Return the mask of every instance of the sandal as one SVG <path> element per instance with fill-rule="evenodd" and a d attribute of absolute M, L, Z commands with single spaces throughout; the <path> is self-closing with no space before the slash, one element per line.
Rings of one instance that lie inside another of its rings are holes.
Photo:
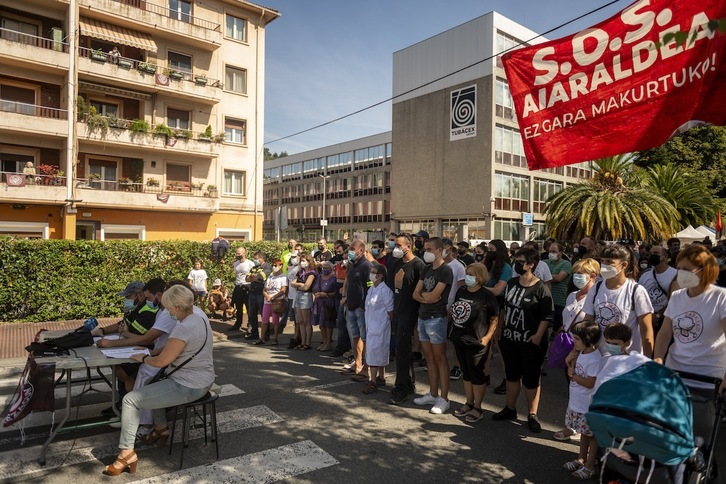
<path fill-rule="evenodd" d="M 563 429 L 558 431 L 553 434 L 553 438 L 558 441 L 561 441 L 565 442 L 571 440 L 571 437 L 576 433 L 570 429 Z"/>
<path fill-rule="evenodd" d="M 379 377 L 381 376 L 377 377 L 376 378 L 375 382 L 377 386 L 385 386 L 386 384 L 386 379 L 383 377 Z"/>
<path fill-rule="evenodd" d="M 361 373 L 356 373 L 351 379 L 354 381 L 367 381 L 368 379 L 368 375 Z"/>
<path fill-rule="evenodd" d="M 264 345 L 265 343 L 265 341 L 264 341 L 260 339 L 258 340 L 252 344 L 256 345 Z"/>
<path fill-rule="evenodd" d="M 352 375 L 356 375 L 357 373 L 354 367 L 346 369 L 345 369 L 340 372 L 341 375 L 346 375 L 344 376 Z"/>
<path fill-rule="evenodd" d="M 371 394 L 377 391 L 377 385 L 372 381 L 368 381 L 365 387 L 362 391 L 362 393 L 367 394 Z"/>
<path fill-rule="evenodd" d="M 569 471 L 576 471 L 585 466 L 584 465 L 584 464 L 578 460 L 575 460 L 568 462 L 563 465 L 563 469 Z"/>
<path fill-rule="evenodd" d="M 473 407 L 471 410 L 465 417 L 464 420 L 469 423 L 473 423 L 477 422 L 483 418 L 483 411 L 484 410 Z"/>
<path fill-rule="evenodd" d="M 470 413 L 473 409 L 473 403 L 467 403 L 461 407 L 453 412 L 453 415 L 457 417 L 464 417 Z"/>
<path fill-rule="evenodd" d="M 595 470 L 588 469 L 584 465 L 570 475 L 576 479 L 583 480 L 587 480 L 593 478 L 595 474 Z"/>
<path fill-rule="evenodd" d="M 162 429 L 157 430 L 156 428 L 152 429 L 150 432 L 140 439 L 143 443 L 147 445 L 151 445 L 159 441 L 159 446 L 162 447 L 165 445 L 170 435 L 170 431 L 168 425 Z"/>
<path fill-rule="evenodd" d="M 311 348 L 311 346 L 307 345 L 302 345 L 300 349 L 303 350 L 310 350 Z"/>
<path fill-rule="evenodd" d="M 124 472 L 128 467 L 130 475 L 136 472 L 138 461 L 138 457 L 134 451 L 125 458 L 119 456 L 111 465 L 107 466 L 103 472 L 104 475 L 113 476 L 117 476 Z M 116 466 L 117 462 L 121 466 L 120 468 Z M 129 459 L 133 459 L 132 461 Z"/>

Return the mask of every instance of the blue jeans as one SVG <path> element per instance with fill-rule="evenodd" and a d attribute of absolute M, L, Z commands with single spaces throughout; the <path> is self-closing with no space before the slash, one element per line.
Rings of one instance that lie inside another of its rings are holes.
<path fill-rule="evenodd" d="M 346 318 L 347 320 L 347 327 L 349 334 L 352 339 L 360 337 L 364 342 L 366 339 L 365 313 L 363 308 L 359 308 L 352 310 L 347 310 Z"/>
<path fill-rule="evenodd" d="M 447 337 L 446 333 L 447 329 L 448 319 L 445 315 L 444 317 L 437 317 L 426 319 L 418 319 L 418 326 L 419 340 L 422 342 L 429 342 L 432 344 L 445 344 Z"/>
<path fill-rule="evenodd" d="M 259 320 L 261 316 L 264 303 L 264 296 L 261 294 L 256 294 L 250 293 L 248 303 L 248 323 L 249 331 L 252 336 L 259 336 Z"/>
<path fill-rule="evenodd" d="M 141 409 L 154 409 L 154 424 L 160 426 L 166 424 L 166 408 L 194 401 L 205 396 L 210 386 L 196 389 L 183 386 L 171 378 L 151 384 L 129 393 L 123 398 L 121 421 L 121 433 L 119 443 L 119 449 L 133 449 L 139 424 L 140 413 Z"/>

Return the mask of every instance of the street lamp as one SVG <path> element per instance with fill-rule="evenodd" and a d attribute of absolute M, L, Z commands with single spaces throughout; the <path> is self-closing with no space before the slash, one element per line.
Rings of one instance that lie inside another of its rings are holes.
<path fill-rule="evenodd" d="M 326 197 L 327 193 L 326 186 L 327 179 L 331 176 L 322 174 L 317 175 L 323 179 L 323 197 L 322 214 L 322 218 L 320 222 L 321 226 L 322 234 L 321 238 L 325 239 L 325 228 L 327 224 L 326 213 Z"/>

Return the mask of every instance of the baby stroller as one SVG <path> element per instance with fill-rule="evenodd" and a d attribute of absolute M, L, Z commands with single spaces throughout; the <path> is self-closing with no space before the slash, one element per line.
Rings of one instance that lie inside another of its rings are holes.
<path fill-rule="evenodd" d="M 593 397 L 587 417 L 588 423 L 604 453 L 600 477 L 603 483 L 699 484 L 720 482 L 715 462 L 716 448 L 720 423 L 726 413 L 726 396 L 716 394 L 722 380 L 684 372 L 678 372 L 653 362 L 649 362 L 603 383 Z M 714 390 L 689 388 L 682 379 L 714 384 Z"/>

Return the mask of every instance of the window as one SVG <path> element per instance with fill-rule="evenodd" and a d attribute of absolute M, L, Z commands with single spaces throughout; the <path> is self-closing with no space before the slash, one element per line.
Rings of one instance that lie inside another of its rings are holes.
<path fill-rule="evenodd" d="M 235 143 L 246 144 L 246 121 L 242 120 L 237 120 L 233 119 L 225 118 L 225 141 L 229 141 Z"/>
<path fill-rule="evenodd" d="M 592 178 L 592 168 L 590 162 L 582 162 L 582 163 L 571 165 L 566 166 L 566 176 L 576 178 Z"/>
<path fill-rule="evenodd" d="M 167 163 L 166 166 L 166 178 L 167 184 L 173 184 L 174 182 L 178 182 L 184 184 L 190 184 L 191 179 L 190 172 L 190 165 L 181 165 L 177 164 Z"/>
<path fill-rule="evenodd" d="M 0 152 L 0 171 L 10 173 L 21 173 L 25 167 L 28 161 L 35 163 L 35 157 L 34 155 Z M 36 169 L 36 173 L 39 173 L 36 165 L 34 165 Z"/>
<path fill-rule="evenodd" d="M 38 39 L 38 25 L 19 20 L 7 18 L 2 18 L 0 25 L 3 29 L 0 33 L 1 38 L 20 43 L 32 45 L 37 45 Z"/>
<path fill-rule="evenodd" d="M 495 54 L 498 56 L 505 52 L 505 51 L 509 49 L 520 45 L 520 44 L 527 45 L 522 43 L 522 41 L 514 37 L 500 31 L 497 31 L 496 35 Z"/>
<path fill-rule="evenodd" d="M 245 172 L 240 171 L 224 170 L 224 180 L 223 195 L 238 195 L 245 196 Z"/>
<path fill-rule="evenodd" d="M 515 129 L 500 125 L 496 125 L 495 130 L 495 162 L 502 164 L 525 168 L 527 167 L 526 160 L 524 153 L 521 136 L 519 131 Z"/>
<path fill-rule="evenodd" d="M 167 108 L 167 124 L 170 128 L 175 129 L 179 129 L 188 130 L 190 127 L 190 119 L 191 113 L 188 111 L 179 110 L 171 108 Z"/>
<path fill-rule="evenodd" d="M 118 117 L 120 112 L 119 108 L 119 104 L 115 103 L 110 103 L 101 101 L 91 100 L 89 106 L 95 108 L 97 114 L 105 116 L 114 116 Z"/>
<path fill-rule="evenodd" d="M 179 20 L 183 22 L 190 23 L 191 21 L 192 3 L 184 0 L 169 0 L 169 16 L 170 18 Z"/>
<path fill-rule="evenodd" d="M 228 37 L 245 42 L 247 39 L 246 35 L 247 33 L 247 21 L 244 19 L 235 17 L 230 15 L 226 15 L 226 24 L 225 35 Z"/>
<path fill-rule="evenodd" d="M 91 176 L 98 177 L 101 181 L 108 182 L 115 182 L 117 179 L 117 162 L 111 160 L 89 159 L 89 165 L 88 174 L 90 179 Z"/>
<path fill-rule="evenodd" d="M 505 173 L 495 172 L 495 209 L 524 212 L 528 212 L 529 190 L 529 177 Z"/>
<path fill-rule="evenodd" d="M 188 55 L 178 53 L 170 51 L 168 53 L 168 65 L 169 69 L 179 71 L 185 74 L 185 79 L 190 80 L 192 71 L 192 57 Z"/>
<path fill-rule="evenodd" d="M 12 236 L 30 239 L 49 239 L 49 224 L 40 222 L 6 222 L 0 221 L 0 234 L 7 236 Z"/>
<path fill-rule="evenodd" d="M 496 116 L 510 120 L 516 120 L 516 117 L 510 90 L 506 81 L 501 79 L 497 79 L 495 89 L 495 104 Z"/>
<path fill-rule="evenodd" d="M 535 179 L 533 189 L 534 192 L 533 197 L 533 212 L 540 213 L 544 213 L 545 204 L 550 197 L 563 189 L 563 184 L 561 182 L 539 179 Z"/>
<path fill-rule="evenodd" d="M 101 224 L 101 241 L 110 240 L 145 240 L 145 225 L 128 225 L 106 224 Z"/>
<path fill-rule="evenodd" d="M 11 112 L 34 115 L 35 111 L 36 90 L 31 88 L 25 88 L 17 86 L 4 84 L 0 84 L 0 111 Z"/>
<path fill-rule="evenodd" d="M 299 178 L 299 176 L 302 172 L 302 163 L 298 162 L 298 163 L 289 164 L 282 167 L 282 173 L 283 179 L 292 178 Z"/>
<path fill-rule="evenodd" d="M 225 83 L 224 85 L 226 90 L 242 94 L 247 94 L 247 71 L 243 69 L 227 66 L 225 72 Z"/>
<path fill-rule="evenodd" d="M 506 241 L 522 241 L 522 228 L 521 221 L 505 220 L 501 220 L 497 219 L 495 222 L 494 233 L 494 238 Z"/>

